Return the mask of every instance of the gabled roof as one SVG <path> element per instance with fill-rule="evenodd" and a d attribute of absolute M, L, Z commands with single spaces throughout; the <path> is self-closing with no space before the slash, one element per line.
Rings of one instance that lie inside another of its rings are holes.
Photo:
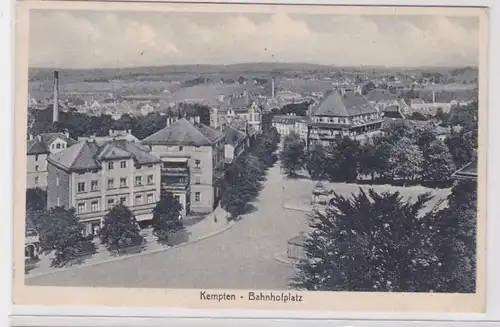
<path fill-rule="evenodd" d="M 240 95 L 242 96 L 232 97 L 230 100 L 230 107 L 232 107 L 234 109 L 247 109 L 252 103 L 252 101 L 249 95 Z"/>
<path fill-rule="evenodd" d="M 247 137 L 245 133 L 241 131 L 230 125 L 227 125 L 224 131 L 225 135 L 225 143 L 231 145 L 235 146 L 236 145 L 242 141 Z"/>
<path fill-rule="evenodd" d="M 142 142 L 142 144 L 149 145 L 174 145 L 197 146 L 210 146 L 224 135 L 221 132 L 203 124 L 193 124 L 183 117 L 170 125 L 146 138 Z"/>
<path fill-rule="evenodd" d="M 354 116 L 364 114 L 376 113 L 378 112 L 366 99 L 363 95 L 352 91 L 345 91 L 344 96 L 340 91 L 337 90 L 333 91 L 329 91 L 314 110 L 314 115 L 317 116 L 346 117 Z"/>
<path fill-rule="evenodd" d="M 102 161 L 117 159 L 133 158 L 136 164 L 146 164 L 159 162 L 159 159 L 151 154 L 148 149 L 137 143 L 124 140 L 117 140 L 105 141 L 101 143 L 89 138 L 89 140 L 79 142 L 72 146 L 58 153 L 52 155 L 48 158 L 48 162 L 62 167 L 69 170 L 96 169 L 100 169 Z"/>
<path fill-rule="evenodd" d="M 68 148 L 77 142 L 73 139 L 68 137 L 63 133 L 44 133 L 39 135 L 33 139 L 27 141 L 27 155 L 45 154 L 50 153 L 49 147 L 55 140 L 60 139 L 66 141 Z"/>

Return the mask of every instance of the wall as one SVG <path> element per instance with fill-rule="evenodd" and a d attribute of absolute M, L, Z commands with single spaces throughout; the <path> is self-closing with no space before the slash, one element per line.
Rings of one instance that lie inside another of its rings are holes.
<path fill-rule="evenodd" d="M 190 174 L 190 184 L 191 188 L 190 199 L 190 211 L 197 212 L 211 212 L 213 209 L 214 195 L 212 183 L 213 173 L 213 160 L 218 161 L 217 156 L 210 146 L 197 147 L 193 146 L 183 146 L 181 151 L 178 146 L 173 146 L 153 145 L 151 148 L 153 154 L 160 157 L 184 157 L 188 158 L 188 163 Z M 219 161 L 222 163 L 224 159 L 224 146 L 222 142 L 219 149 Z M 200 191 L 200 201 L 195 201 L 195 193 Z M 199 165 L 196 164 L 199 159 Z"/>
<path fill-rule="evenodd" d="M 39 187 L 46 190 L 47 184 L 47 154 L 40 154 L 38 155 L 27 155 L 27 163 L 26 188 L 32 188 Z M 36 166 L 38 166 L 38 171 L 36 170 Z"/>
<path fill-rule="evenodd" d="M 48 164 L 47 169 L 47 207 L 50 208 L 57 206 L 63 206 L 67 208 L 71 207 L 71 195 L 70 193 L 72 189 L 71 180 L 71 174 L 51 164 Z"/>

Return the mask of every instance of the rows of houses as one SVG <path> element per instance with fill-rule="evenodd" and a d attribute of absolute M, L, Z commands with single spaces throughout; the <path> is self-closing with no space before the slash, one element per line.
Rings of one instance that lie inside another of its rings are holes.
<path fill-rule="evenodd" d="M 362 139 L 367 135 L 379 133 L 384 121 L 391 119 L 403 119 L 412 118 L 416 114 L 425 119 L 435 116 L 440 109 L 444 113 L 449 112 L 453 107 L 466 105 L 471 102 L 460 101 L 453 101 L 449 103 L 437 102 L 425 102 L 419 99 L 413 99 L 408 103 L 398 95 L 383 89 L 374 89 L 366 94 L 362 94 L 362 90 L 359 84 L 349 86 L 343 85 L 325 93 L 323 97 L 310 103 L 307 116 L 279 115 L 273 117 L 272 124 L 283 138 L 293 132 L 299 135 L 308 145 L 317 144 L 327 145 L 338 136 L 347 136 L 357 139 Z M 439 131 L 441 137 L 450 131 Z"/>
<path fill-rule="evenodd" d="M 164 128 L 141 141 L 136 138 L 128 131 L 110 131 L 109 136 L 79 138 L 77 141 L 62 133 L 42 134 L 28 140 L 26 188 L 38 187 L 47 190 L 47 208 L 62 206 L 68 208 L 74 208 L 87 234 L 95 233 L 100 226 L 103 217 L 115 204 L 122 203 L 128 206 L 140 224 L 146 226 L 151 222 L 153 210 L 163 191 L 169 191 L 183 206 L 182 216 L 192 213 L 209 213 L 216 207 L 221 195 L 221 184 L 226 170 L 247 150 L 256 134 L 249 133 L 249 124 L 237 119 L 217 129 L 199 123 L 199 119 L 169 119 Z"/>
<path fill-rule="evenodd" d="M 327 92 L 321 100 L 313 102 L 309 107 L 307 117 L 300 117 L 291 115 L 285 116 L 274 116 L 272 122 L 272 126 L 275 127 L 282 137 L 288 135 L 293 132 L 299 135 L 309 145 L 320 144 L 327 145 L 340 136 L 348 136 L 354 138 L 359 138 L 371 133 L 375 133 L 381 129 L 383 121 L 383 117 L 382 112 L 369 102 L 361 93 L 361 89 L 358 87 L 353 89 L 348 89 L 340 88 Z"/>

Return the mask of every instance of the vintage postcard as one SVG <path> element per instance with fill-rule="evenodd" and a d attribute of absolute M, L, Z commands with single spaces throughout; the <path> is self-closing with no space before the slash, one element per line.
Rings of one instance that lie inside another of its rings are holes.
<path fill-rule="evenodd" d="M 222 309 L 371 310 L 438 312 L 481 312 L 485 311 L 486 136 L 488 73 L 488 11 L 483 8 L 362 7 L 235 4 L 124 3 L 23 1 L 17 4 L 16 64 L 15 247 L 14 305 L 173 307 Z"/>

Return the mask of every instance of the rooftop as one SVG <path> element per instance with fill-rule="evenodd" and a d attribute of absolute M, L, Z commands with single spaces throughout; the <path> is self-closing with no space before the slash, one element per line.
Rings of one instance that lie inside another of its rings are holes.
<path fill-rule="evenodd" d="M 126 140 L 95 140 L 91 138 L 85 141 L 81 141 L 66 149 L 49 157 L 48 161 L 53 164 L 69 170 L 100 169 L 103 161 L 125 159 L 134 159 L 134 163 L 141 164 L 157 163 L 159 159 L 151 154 L 147 148 L 135 142 L 131 142 Z"/>
<path fill-rule="evenodd" d="M 247 137 L 245 133 L 230 125 L 227 125 L 224 131 L 225 135 L 225 140 L 226 144 L 235 145 L 236 145 Z"/>
<path fill-rule="evenodd" d="M 30 155 L 43 154 L 50 153 L 49 147 L 56 139 L 61 139 L 67 142 L 67 147 L 69 147 L 77 142 L 63 133 L 43 133 L 45 134 L 40 134 L 36 137 L 31 140 L 27 140 L 27 154 Z"/>
<path fill-rule="evenodd" d="M 182 118 L 168 126 L 146 138 L 142 142 L 142 144 L 149 145 L 173 145 L 196 146 L 210 146 L 224 136 L 221 132 L 203 124 L 194 124 L 184 118 Z"/>
<path fill-rule="evenodd" d="M 363 95 L 353 91 L 345 91 L 343 95 L 338 89 L 327 93 L 314 110 L 314 115 L 317 116 L 346 117 L 355 116 L 365 114 L 377 113 L 377 111 L 367 100 Z"/>

